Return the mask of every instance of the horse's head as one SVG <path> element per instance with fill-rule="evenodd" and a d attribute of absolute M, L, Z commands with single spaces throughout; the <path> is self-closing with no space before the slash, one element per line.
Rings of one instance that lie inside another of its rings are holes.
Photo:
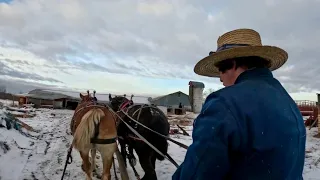
<path fill-rule="evenodd" d="M 129 106 L 133 104 L 132 98 L 134 96 L 132 95 L 130 100 L 126 98 L 126 95 L 122 96 L 116 96 L 112 98 L 111 95 L 112 94 L 109 94 L 109 98 L 110 104 L 112 107 L 112 108 L 114 111 L 118 111 Z"/>
<path fill-rule="evenodd" d="M 95 96 L 96 91 L 92 92 L 94 93 L 93 98 L 90 94 L 88 89 L 87 94 L 80 93 L 80 96 L 81 100 L 80 104 L 86 102 L 98 101 L 97 100 L 97 98 Z"/>

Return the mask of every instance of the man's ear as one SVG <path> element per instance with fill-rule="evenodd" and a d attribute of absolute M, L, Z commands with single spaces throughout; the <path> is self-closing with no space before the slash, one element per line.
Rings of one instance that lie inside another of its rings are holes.
<path fill-rule="evenodd" d="M 240 67 L 237 67 L 236 61 L 233 60 L 232 63 L 233 67 L 232 65 L 232 69 L 236 70 L 236 69 Z"/>

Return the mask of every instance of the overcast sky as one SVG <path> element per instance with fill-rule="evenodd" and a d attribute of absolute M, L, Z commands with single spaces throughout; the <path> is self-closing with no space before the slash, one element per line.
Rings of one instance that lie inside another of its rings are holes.
<path fill-rule="evenodd" d="M 131 0 L 69 0 L 65 1 L 59 0 L 0 0 L 0 78 L 8 80 L 18 80 L 27 81 L 29 85 L 33 83 L 72 88 L 95 89 L 101 92 L 118 92 L 148 94 L 164 94 L 179 90 L 188 92 L 188 82 L 192 80 L 204 82 L 207 88 L 217 89 L 222 87 L 218 79 L 208 78 L 196 75 L 193 71 L 194 65 L 202 58 L 208 55 L 209 51 L 216 49 L 216 40 L 220 34 L 238 28 L 251 28 L 256 30 L 262 35 L 262 44 L 275 45 L 286 50 L 290 56 L 285 66 L 273 72 L 289 92 L 317 92 L 320 88 L 319 67 L 320 31 L 319 25 L 320 19 L 320 1 L 316 0 L 244 0 L 240 1 L 232 0 L 227 1 L 199 0 L 145 1 Z"/>

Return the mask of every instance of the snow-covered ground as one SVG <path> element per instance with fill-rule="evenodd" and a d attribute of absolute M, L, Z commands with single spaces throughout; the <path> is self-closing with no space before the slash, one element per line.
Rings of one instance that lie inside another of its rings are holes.
<path fill-rule="evenodd" d="M 36 116 L 32 118 L 18 118 L 40 132 L 36 133 L 30 132 L 34 137 L 27 137 L 23 135 L 18 131 L 14 129 L 8 130 L 5 128 L 0 128 L 0 180 L 20 180 L 24 179 L 29 180 L 33 179 L 44 180 L 53 180 L 60 179 L 62 174 L 67 153 L 72 137 L 69 133 L 69 124 L 74 111 L 68 110 L 60 110 L 38 109 L 36 112 Z M 64 179 L 71 180 L 86 179 L 81 169 L 81 159 L 78 152 L 75 149 L 72 154 L 73 158 L 72 164 L 68 165 Z M 160 180 L 170 179 L 176 168 L 169 161 L 166 160 L 162 161 L 157 161 L 156 167 L 158 176 Z M 169 153 L 179 165 L 182 161 L 186 151 L 174 144 L 170 143 L 169 148 Z M 192 141 L 191 137 L 179 135 L 172 135 L 171 137 L 180 142 L 190 145 Z M 97 154 L 98 174 L 101 174 L 101 168 L 102 166 L 100 156 Z M 138 162 L 136 168 L 141 178 L 144 175 L 143 171 Z M 128 171 L 130 179 L 135 179 L 135 177 L 131 167 L 128 167 Z M 6 145 L 1 145 L 4 141 Z M 120 179 L 120 173 L 118 172 L 118 176 Z M 112 169 L 112 177 L 114 175 Z M 9 148 L 3 146 L 8 146 Z"/>
<path fill-rule="evenodd" d="M 34 128 L 38 132 L 34 132 L 23 130 L 23 134 L 17 130 L 13 129 L 8 130 L 4 127 L 0 128 L 0 180 L 55 180 L 61 178 L 66 156 L 72 137 L 69 132 L 69 124 L 74 111 L 68 110 L 60 110 L 38 109 L 34 118 L 19 118 L 20 120 Z M 312 130 L 308 131 L 305 166 L 304 173 L 304 178 L 310 180 L 320 179 L 320 140 L 312 136 L 317 133 L 317 128 L 313 128 Z M 72 164 L 68 165 L 64 179 L 71 180 L 86 179 L 81 169 L 81 159 L 78 152 L 75 149 L 72 154 L 73 160 Z M 176 169 L 168 160 L 157 161 L 156 169 L 159 180 L 169 180 Z M 183 161 L 186 151 L 174 144 L 170 143 L 169 149 L 169 153 L 179 164 Z M 187 145 L 192 143 L 191 137 L 180 135 L 171 135 L 172 138 Z M 99 155 L 97 156 L 98 170 L 98 174 L 101 174 L 101 160 Z M 144 174 L 138 162 L 136 167 L 141 178 Z M 130 179 L 136 179 L 130 166 L 128 168 Z M 0 110 L 0 118 L 3 111 L 4 110 Z M 117 171 L 118 177 L 120 177 L 119 171 Z M 191 134 L 190 129 L 187 133 Z M 118 167 L 117 162 L 115 167 Z M 112 169 L 112 176 L 114 176 Z M 1 125 L 1 117 L 0 122 Z"/>
<path fill-rule="evenodd" d="M 320 180 L 320 139 L 318 138 L 312 137 L 318 133 L 318 128 L 312 128 L 310 131 L 308 127 L 307 130 L 307 137 L 306 154 L 304 170 L 304 179 L 309 180 Z"/>
<path fill-rule="evenodd" d="M 17 101 L 8 100 L 0 99 L 0 103 L 2 103 L 2 104 L 7 106 L 18 105 L 19 102 Z"/>

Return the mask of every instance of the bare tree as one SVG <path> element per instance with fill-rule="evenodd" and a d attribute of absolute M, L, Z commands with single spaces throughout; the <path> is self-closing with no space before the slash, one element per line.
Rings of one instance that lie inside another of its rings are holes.
<path fill-rule="evenodd" d="M 6 86 L 4 85 L 0 85 L 0 93 L 6 93 Z"/>
<path fill-rule="evenodd" d="M 208 95 L 209 95 L 216 90 L 212 89 L 214 88 L 210 88 L 206 90 L 203 92 L 203 98 L 206 99 Z"/>

